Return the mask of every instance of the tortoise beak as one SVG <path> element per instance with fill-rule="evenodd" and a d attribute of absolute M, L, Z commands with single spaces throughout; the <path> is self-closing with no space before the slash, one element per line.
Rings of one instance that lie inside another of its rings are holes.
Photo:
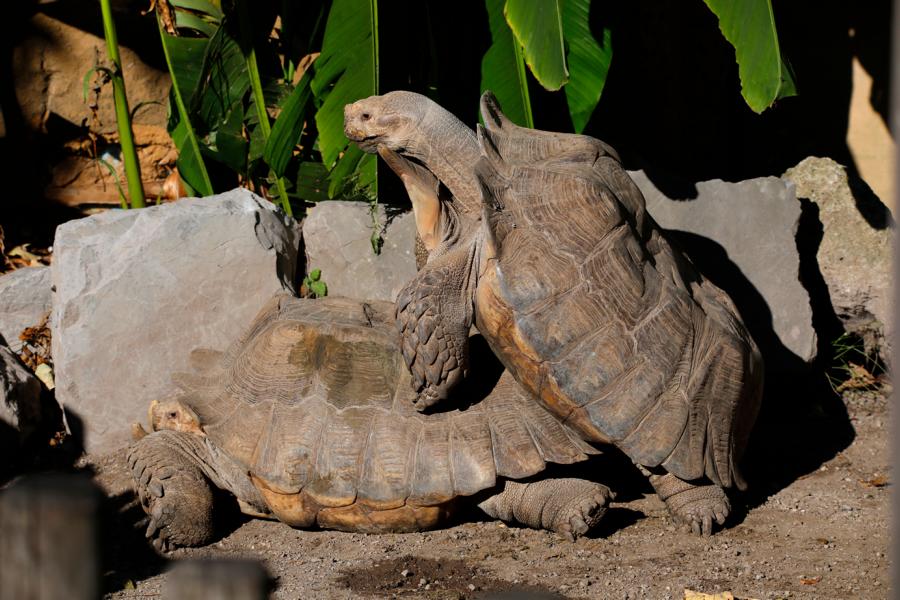
<path fill-rule="evenodd" d="M 358 143 L 372 137 L 367 126 L 372 117 L 372 112 L 364 99 L 344 106 L 344 133 L 348 139 Z"/>

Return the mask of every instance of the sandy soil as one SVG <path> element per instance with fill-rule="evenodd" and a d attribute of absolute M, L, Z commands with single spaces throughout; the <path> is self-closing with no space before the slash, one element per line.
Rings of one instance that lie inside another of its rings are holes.
<path fill-rule="evenodd" d="M 470 512 L 446 529 L 416 534 L 372 535 L 295 530 L 277 522 L 233 516 L 225 519 L 221 540 L 203 548 L 179 550 L 162 559 L 152 552 L 132 524 L 143 515 L 132 499 L 121 453 L 88 462 L 97 482 L 107 491 L 112 518 L 105 537 L 107 548 L 105 584 L 108 599 L 152 598 L 162 592 L 171 561 L 186 558 L 250 558 L 262 560 L 273 578 L 274 598 L 683 598 L 685 588 L 708 593 L 730 591 L 738 598 L 889 598 L 889 420 L 884 396 L 862 393 L 845 399 L 810 403 L 805 410 L 768 410 L 756 432 L 747 467 L 753 489 L 734 499 L 735 509 L 725 529 L 706 539 L 676 530 L 659 500 L 632 466 L 615 453 L 588 464 L 589 472 L 618 492 L 618 497 L 596 531 L 572 544 L 549 532 L 506 526 Z"/>

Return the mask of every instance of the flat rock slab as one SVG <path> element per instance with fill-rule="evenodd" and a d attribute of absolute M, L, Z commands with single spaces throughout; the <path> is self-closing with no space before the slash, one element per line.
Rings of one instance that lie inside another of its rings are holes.
<path fill-rule="evenodd" d="M 328 294 L 366 300 L 379 300 L 394 301 L 400 290 L 416 274 L 415 255 L 415 222 L 412 212 L 403 213 L 386 222 L 384 207 L 379 205 L 374 224 L 369 204 L 359 202 L 337 201 L 326 201 L 318 204 L 310 210 L 303 224 L 303 235 L 307 261 L 307 270 L 320 269 L 322 280 L 328 285 Z M 380 253 L 375 255 L 371 241 L 373 232 L 381 233 L 383 242 Z"/>
<path fill-rule="evenodd" d="M 29 267 L 15 270 L 0 276 L 0 337 L 10 349 L 17 353 L 21 351 L 22 343 L 19 336 L 24 329 L 38 325 L 51 310 L 51 278 L 50 267 Z"/>
<path fill-rule="evenodd" d="M 894 226 L 889 210 L 865 186 L 851 186 L 845 167 L 828 158 L 809 157 L 785 173 L 783 177 L 796 185 L 798 197 L 807 199 L 816 205 L 823 230 L 816 258 L 836 315 L 848 330 L 865 335 L 869 329 L 874 332 L 885 353 L 889 354 L 892 327 L 891 284 L 891 240 Z"/>
<path fill-rule="evenodd" d="M 83 429 L 85 449 L 92 453 L 116 449 L 129 441 L 130 423 L 143 420 L 150 401 L 172 393 L 171 374 L 186 370 L 189 352 L 199 347 L 223 350 L 245 329 L 272 294 L 293 288 L 300 237 L 299 224 L 275 211 L 273 205 L 241 188 L 221 195 L 129 211 L 116 210 L 65 223 L 55 231 L 53 273 L 52 347 L 56 380 L 56 398 L 64 408 L 71 429 Z"/>
<path fill-rule="evenodd" d="M 716 180 L 697 183 L 697 196 L 690 199 L 670 199 L 660 192 L 642 171 L 629 172 L 645 196 L 648 211 L 667 233 L 688 255 L 701 272 L 730 295 L 766 359 L 767 369 L 791 370 L 813 360 L 816 356 L 817 336 L 813 326 L 809 294 L 799 280 L 800 258 L 795 239 L 801 214 L 801 205 L 795 196 L 793 185 L 778 178 L 768 177 L 733 183 Z"/>

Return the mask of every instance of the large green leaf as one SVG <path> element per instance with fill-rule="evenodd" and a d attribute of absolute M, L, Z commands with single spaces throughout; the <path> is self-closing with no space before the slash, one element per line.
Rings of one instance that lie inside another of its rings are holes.
<path fill-rule="evenodd" d="M 197 87 L 200 76 L 199 66 L 208 40 L 176 37 L 166 33 L 158 19 L 158 24 L 163 48 L 172 81 L 170 111 L 169 133 L 179 153 L 176 163 L 180 176 L 192 193 L 207 196 L 214 193 L 187 108 L 185 100 Z"/>
<path fill-rule="evenodd" d="M 504 0 L 485 0 L 487 10 L 492 41 L 482 60 L 481 67 L 481 92 L 489 89 L 494 93 L 501 105 L 506 116 L 519 125 L 530 127 L 534 126 L 531 109 L 526 72 L 521 47 L 515 38 L 503 14 Z"/>
<path fill-rule="evenodd" d="M 215 149 L 214 158 L 236 172 L 244 175 L 247 168 L 248 142 L 244 135 L 244 122 L 245 118 L 242 104 L 238 103 L 230 112 L 225 122 L 220 125 L 210 137 L 211 145 Z"/>
<path fill-rule="evenodd" d="M 588 21 L 590 5 L 590 0 L 564 0 L 562 16 L 563 31 L 568 51 L 567 58 L 570 76 L 569 81 L 565 88 L 567 101 L 575 132 L 581 133 L 589 120 L 600 98 L 607 76 L 612 56 L 611 34 L 609 28 L 604 28 L 603 33 L 602 45 L 598 44 L 591 32 Z"/>
<path fill-rule="evenodd" d="M 516 39 L 523 49 L 525 60 L 537 80 L 545 88 L 551 91 L 559 90 L 568 80 L 569 75 L 566 66 L 560 0 L 507 0 L 504 11 L 505 18 Z"/>
<path fill-rule="evenodd" d="M 310 202 L 316 202 L 328 199 L 328 178 L 329 174 L 324 165 L 319 162 L 304 161 L 299 164 L 295 190 L 295 195 L 302 200 Z"/>
<path fill-rule="evenodd" d="M 203 18 L 192 12 L 180 11 L 176 11 L 176 24 L 179 29 L 192 29 L 208 37 L 213 35 L 218 27 L 218 24 Z"/>
<path fill-rule="evenodd" d="M 227 26 L 220 26 L 209 40 L 204 54 L 199 85 L 192 98 L 191 105 L 192 112 L 197 115 L 206 128 L 205 134 L 213 133 L 228 120 L 233 110 L 239 110 L 250 87 L 250 79 L 243 54 L 239 43 Z"/>
<path fill-rule="evenodd" d="M 735 49 L 742 89 L 742 94 L 750 108 L 759 114 L 780 98 L 796 95 L 796 89 L 791 75 L 781 55 L 771 0 L 704 0 L 712 12 L 718 17 L 720 30 Z"/>
<path fill-rule="evenodd" d="M 236 4 L 240 37 L 240 46 L 245 65 L 245 71 L 254 102 L 254 106 L 258 114 L 259 128 L 266 143 L 271 132 L 270 125 L 263 88 L 264 88 L 258 65 L 256 48 L 257 40 L 252 27 L 253 23 L 249 7 L 249 0 L 236 0 Z M 286 188 L 286 183 L 282 177 L 275 175 L 275 182 L 278 199 L 287 215 L 292 215 L 292 209 L 290 205 Z"/>
<path fill-rule="evenodd" d="M 221 20 L 223 16 L 219 2 L 211 2 L 208 0 L 169 0 L 170 4 L 177 8 L 184 8 L 199 14 L 203 18 L 217 22 Z"/>
<path fill-rule="evenodd" d="M 315 63 L 315 75 L 311 82 L 311 88 L 320 105 L 316 115 L 319 148 L 325 165 L 333 172 L 330 192 L 347 187 L 337 179 L 345 178 L 354 173 L 360 162 L 360 158 L 343 133 L 343 109 L 346 104 L 378 93 L 378 41 L 377 0 L 334 0 L 325 28 L 322 50 Z M 375 186 L 375 161 L 361 161 L 366 173 L 359 173 L 359 181 L 368 183 L 373 194 Z"/>
<path fill-rule="evenodd" d="M 283 176 L 302 133 L 310 98 L 309 73 L 307 72 L 284 103 L 271 131 L 264 150 L 264 157 L 266 161 L 278 177 Z"/>

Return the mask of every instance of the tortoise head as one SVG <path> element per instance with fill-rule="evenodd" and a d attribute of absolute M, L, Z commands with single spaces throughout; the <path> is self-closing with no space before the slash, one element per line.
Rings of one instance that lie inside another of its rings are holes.
<path fill-rule="evenodd" d="M 347 137 L 365 151 L 371 153 L 375 152 L 378 145 L 382 145 L 394 151 L 403 152 L 410 150 L 415 154 L 415 147 L 419 132 L 419 125 L 433 102 L 426 97 L 412 92 L 402 91 L 395 91 L 379 96 L 372 96 L 344 106 L 344 132 Z"/>
<path fill-rule="evenodd" d="M 166 399 L 161 401 L 157 400 L 152 401 L 148 410 L 148 417 L 152 431 L 169 430 L 198 434 L 202 436 L 206 435 L 202 428 L 199 417 L 193 410 L 178 399 Z"/>

